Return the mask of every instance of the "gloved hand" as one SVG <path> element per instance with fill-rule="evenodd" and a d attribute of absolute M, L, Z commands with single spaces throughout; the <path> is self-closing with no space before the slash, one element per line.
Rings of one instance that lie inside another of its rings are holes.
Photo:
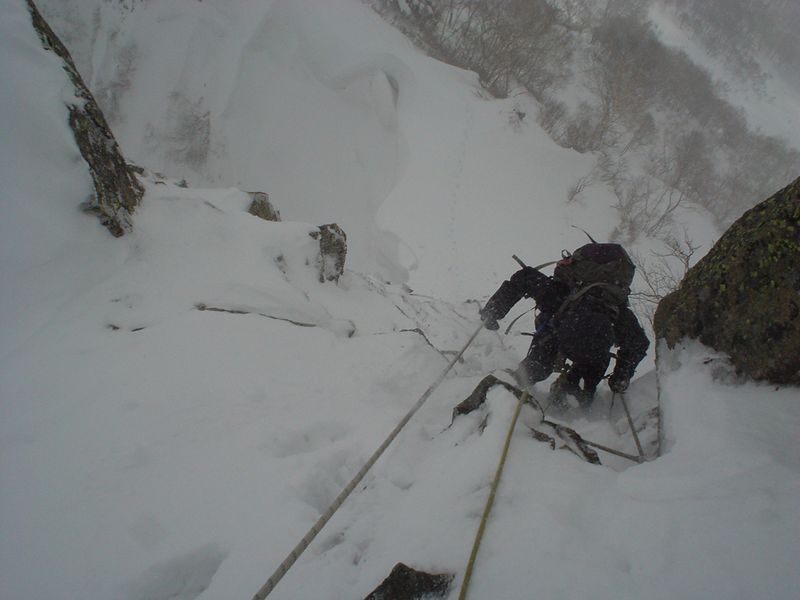
<path fill-rule="evenodd" d="M 630 383 L 630 378 L 626 375 L 620 373 L 614 372 L 609 378 L 608 383 L 609 387 L 613 392 L 617 393 L 621 393 L 625 392 L 628 388 Z"/>
<path fill-rule="evenodd" d="M 499 324 L 497 319 L 488 311 L 487 312 L 485 308 L 480 311 L 480 317 L 483 322 L 486 329 L 494 331 L 499 329 Z"/>

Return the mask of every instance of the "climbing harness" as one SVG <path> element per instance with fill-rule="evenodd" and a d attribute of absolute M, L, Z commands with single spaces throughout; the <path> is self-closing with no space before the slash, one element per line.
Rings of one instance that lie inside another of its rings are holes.
<path fill-rule="evenodd" d="M 520 397 L 517 404 L 506 438 L 503 450 L 495 474 L 490 491 L 475 538 L 466 569 L 459 596 L 459 600 L 464 600 L 466 599 L 475 562 L 489 515 L 493 505 L 496 493 L 508 453 L 513 432 L 521 410 L 522 405 L 528 400 L 529 394 L 526 389 Z"/>
<path fill-rule="evenodd" d="M 252 600 L 264 600 L 274 589 L 279 582 L 336 512 L 374 464 L 413 416 L 441 383 L 452 368 L 459 360 L 483 328 L 482 323 L 470 337 L 467 342 L 437 379 L 423 394 L 417 402 L 398 424 L 381 445 L 368 460 L 296 546 L 292 550 L 278 568 L 254 596 Z"/>

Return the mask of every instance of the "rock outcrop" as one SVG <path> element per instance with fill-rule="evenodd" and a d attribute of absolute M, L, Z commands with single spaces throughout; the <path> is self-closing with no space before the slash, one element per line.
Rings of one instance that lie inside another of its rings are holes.
<path fill-rule="evenodd" d="M 331 281 L 338 282 L 340 276 L 343 274 L 347 250 L 347 239 L 345 233 L 336 223 L 319 226 L 319 232 L 312 232 L 311 237 L 318 240 L 320 245 L 319 282 Z"/>
<path fill-rule="evenodd" d="M 84 210 L 97 214 L 103 224 L 116 236 L 122 236 L 131 226 L 131 215 L 140 202 L 144 192 L 131 167 L 127 164 L 107 123 L 93 96 L 81 78 L 68 51 L 41 15 L 32 0 L 27 0 L 34 27 L 45 49 L 53 52 L 62 60 L 64 69 L 73 85 L 73 98 L 66 101 L 69 112 L 69 123 L 81 154 L 88 164 L 94 184 L 94 197 L 83 205 Z"/>
<path fill-rule="evenodd" d="M 261 192 L 245 192 L 251 197 L 251 203 L 248 212 L 253 215 L 268 221 L 279 222 L 282 220 L 281 219 L 279 211 L 273 207 L 269 200 L 268 194 Z"/>
<path fill-rule="evenodd" d="M 437 597 L 443 597 L 447 594 L 450 583 L 453 579 L 453 575 L 447 574 L 430 574 L 415 570 L 399 562 L 393 569 L 388 577 L 372 592 L 364 600 L 422 600 Z"/>
<path fill-rule="evenodd" d="M 747 212 L 726 232 L 706 256 L 688 272 L 679 289 L 661 300 L 655 315 L 654 328 L 657 336 L 673 346 L 683 338 L 692 338 L 729 355 L 737 370 L 751 378 L 781 384 L 800 384 L 800 178 L 784 189 Z"/>

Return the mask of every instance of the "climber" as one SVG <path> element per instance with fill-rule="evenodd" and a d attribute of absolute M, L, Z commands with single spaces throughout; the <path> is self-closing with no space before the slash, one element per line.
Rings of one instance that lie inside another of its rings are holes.
<path fill-rule="evenodd" d="M 608 380 L 609 387 L 617 394 L 627 389 L 636 367 L 646 354 L 649 342 L 641 326 L 627 303 L 635 266 L 621 245 L 608 243 L 591 243 L 581 247 L 571 254 L 565 251 L 550 278 L 532 267 L 523 267 L 502 284 L 479 313 L 486 329 L 498 330 L 498 322 L 523 297 L 533 298 L 540 312 L 535 321 L 535 331 L 528 353 L 514 373 L 519 384 L 526 387 L 545 379 L 569 360 L 571 364 L 552 385 L 550 391 L 552 403 L 563 406 L 567 395 L 571 395 L 584 407 L 591 405 L 597 386 L 604 377 L 610 361 L 612 345 L 617 346 L 615 367 Z"/>

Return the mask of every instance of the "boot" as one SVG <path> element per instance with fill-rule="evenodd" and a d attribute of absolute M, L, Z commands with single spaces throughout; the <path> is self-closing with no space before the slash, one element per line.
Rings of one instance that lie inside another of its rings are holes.
<path fill-rule="evenodd" d="M 551 386 L 549 394 L 551 406 L 562 411 L 567 410 L 569 407 L 567 396 L 572 396 L 578 403 L 581 408 L 586 408 L 590 406 L 594 397 L 594 390 L 587 390 L 581 389 L 578 381 L 574 381 L 569 372 L 563 372 Z"/>

